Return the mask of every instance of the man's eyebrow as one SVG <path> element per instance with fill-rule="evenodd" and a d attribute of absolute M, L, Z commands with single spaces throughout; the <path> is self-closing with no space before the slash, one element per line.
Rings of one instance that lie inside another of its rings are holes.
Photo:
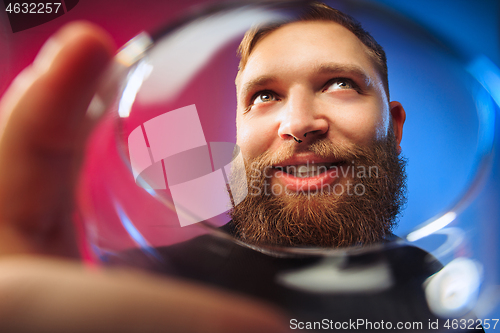
<path fill-rule="evenodd" d="M 241 96 L 247 96 L 247 94 L 251 91 L 255 90 L 256 88 L 265 86 L 271 83 L 277 82 L 277 78 L 275 76 L 263 75 L 256 78 L 250 80 L 243 85 L 241 91 Z"/>
<path fill-rule="evenodd" d="M 361 67 L 356 65 L 346 64 L 340 64 L 333 63 L 329 64 L 322 64 L 318 66 L 317 72 L 321 74 L 343 74 L 341 73 L 351 74 L 358 77 L 365 82 L 367 86 L 371 84 L 372 80 L 371 76 Z"/>

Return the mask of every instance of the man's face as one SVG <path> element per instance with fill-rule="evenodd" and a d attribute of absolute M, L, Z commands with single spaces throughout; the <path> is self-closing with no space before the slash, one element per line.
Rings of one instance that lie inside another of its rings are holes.
<path fill-rule="evenodd" d="M 368 53 L 368 49 L 350 31 L 333 22 L 317 21 L 312 22 L 299 22 L 288 24 L 272 32 L 259 41 L 253 50 L 243 71 L 240 75 L 237 84 L 238 109 L 237 114 L 237 142 L 247 163 L 260 159 L 266 158 L 266 181 L 271 188 L 274 196 L 290 197 L 296 201 L 299 193 L 314 194 L 329 189 L 329 198 L 334 201 L 341 193 L 331 193 L 332 185 L 348 186 L 352 177 L 344 172 L 354 149 L 362 149 L 387 140 L 388 133 L 394 133 L 393 146 L 398 154 L 405 114 L 398 102 L 388 103 L 381 79 Z M 301 206 L 303 200 L 294 202 Z M 350 155 L 343 152 L 350 150 Z"/>
<path fill-rule="evenodd" d="M 245 156 L 251 158 L 259 155 L 266 151 L 275 151 L 288 141 L 293 140 L 292 134 L 306 143 L 321 136 L 336 144 L 354 144 L 366 145 L 374 139 L 386 137 L 388 131 L 390 115 L 388 103 L 382 82 L 364 45 L 350 31 L 333 22 L 316 21 L 318 22 L 298 22 L 286 25 L 271 33 L 258 42 L 250 57 L 238 83 L 237 142 Z M 309 137 L 303 137 L 307 132 Z"/>

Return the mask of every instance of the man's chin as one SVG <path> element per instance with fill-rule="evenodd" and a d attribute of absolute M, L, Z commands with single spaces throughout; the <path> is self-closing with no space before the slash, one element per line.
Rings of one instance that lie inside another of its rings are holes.
<path fill-rule="evenodd" d="M 280 196 L 275 196 L 274 200 L 282 205 L 283 209 L 292 212 L 295 210 L 301 213 L 302 216 L 297 217 L 302 219 L 306 218 L 308 209 L 333 209 L 340 204 L 342 204 L 343 200 L 342 196 L 336 195 L 337 194 L 326 193 L 321 190 L 312 190 L 310 191 L 288 191 Z"/>
<path fill-rule="evenodd" d="M 383 239 L 389 231 L 386 227 L 377 223 L 375 215 L 371 220 L 365 215 L 355 203 L 358 200 L 342 195 L 328 194 L 317 191 L 306 193 L 296 192 L 274 196 L 255 198 L 244 203 L 233 210 L 231 214 L 237 230 L 237 237 L 246 242 L 256 245 L 286 246 L 343 247 L 354 245 L 375 243 Z"/>

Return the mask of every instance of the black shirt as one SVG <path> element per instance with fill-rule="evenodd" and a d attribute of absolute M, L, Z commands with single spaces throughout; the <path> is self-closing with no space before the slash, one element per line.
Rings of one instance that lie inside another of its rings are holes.
<path fill-rule="evenodd" d="M 425 297 L 424 284 L 427 279 L 441 269 L 442 265 L 428 253 L 394 238 L 372 250 L 312 254 L 282 253 L 265 253 L 225 237 L 207 234 L 179 244 L 153 249 L 155 254 L 137 249 L 127 251 L 108 258 L 108 263 L 112 265 L 118 264 L 142 268 L 155 272 L 227 289 L 240 294 L 265 300 L 286 310 L 290 314 L 291 328 L 314 326 L 320 331 L 342 327 L 342 331 L 371 331 L 404 328 L 400 331 L 411 332 L 407 328 L 411 325 L 414 331 L 425 332 L 437 332 L 435 325 L 447 332 L 453 331 L 443 328 L 448 319 L 438 318 L 430 311 Z M 230 224 L 222 228 L 231 228 Z"/>

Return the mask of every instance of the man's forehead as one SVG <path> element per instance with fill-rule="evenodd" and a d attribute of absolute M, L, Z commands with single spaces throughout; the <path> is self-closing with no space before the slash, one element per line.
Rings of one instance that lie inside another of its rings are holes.
<path fill-rule="evenodd" d="M 322 68 L 338 68 L 343 67 L 353 69 L 357 72 L 362 72 L 370 76 L 376 76 L 377 74 L 367 47 L 350 31 L 341 25 L 331 21 L 304 21 L 286 24 L 265 36 L 257 42 L 249 57 L 245 67 L 238 81 L 238 91 L 247 81 L 256 80 L 262 76 L 273 76 L 293 68 L 300 69 L 308 68 L 319 72 L 323 72 Z"/>
<path fill-rule="evenodd" d="M 265 44 L 265 41 L 271 39 L 275 41 L 278 39 L 285 39 L 288 41 L 298 42 L 302 40 L 307 40 L 314 42 L 323 41 L 326 34 L 335 40 L 346 42 L 350 41 L 362 44 L 360 40 L 348 29 L 340 24 L 333 21 L 325 20 L 314 20 L 310 21 L 300 21 L 288 23 L 281 26 L 267 34 L 258 41 L 254 47 L 254 50 L 258 48 L 260 44 Z"/>

